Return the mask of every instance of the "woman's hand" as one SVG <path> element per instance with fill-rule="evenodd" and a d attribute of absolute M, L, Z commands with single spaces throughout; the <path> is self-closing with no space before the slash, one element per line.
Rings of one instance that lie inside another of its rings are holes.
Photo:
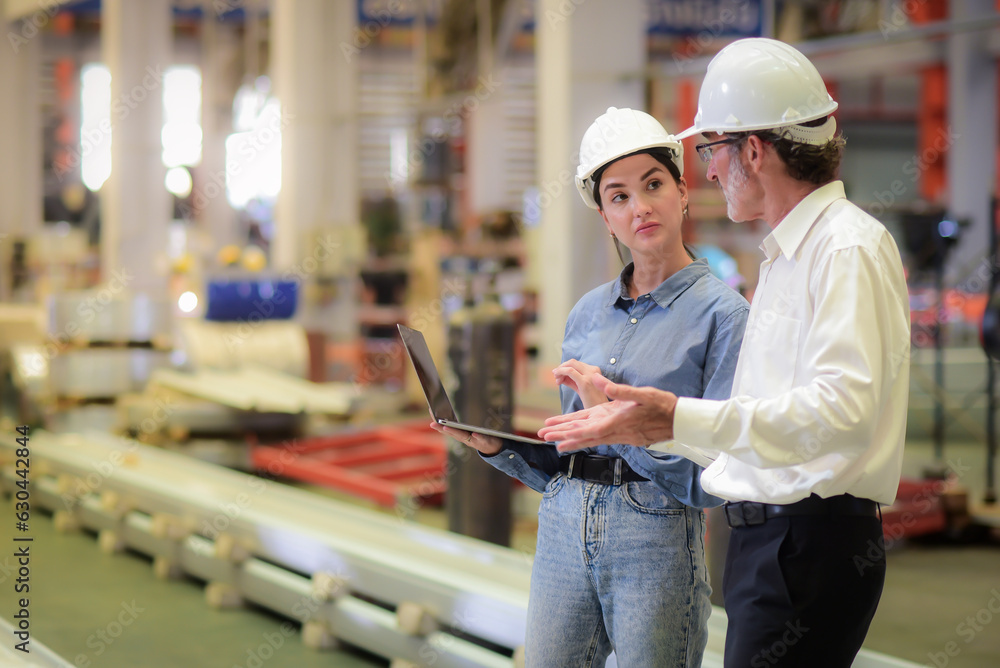
<path fill-rule="evenodd" d="M 502 442 L 500 438 L 466 431 L 443 425 L 433 421 L 430 426 L 434 430 L 451 437 L 468 446 L 475 449 L 484 455 L 491 456 L 499 453 L 502 449 Z"/>
<path fill-rule="evenodd" d="M 586 409 L 609 401 L 606 395 L 594 385 L 594 377 L 603 377 L 599 367 L 586 364 L 574 359 L 571 359 L 552 370 L 558 384 L 567 386 L 579 395 Z"/>

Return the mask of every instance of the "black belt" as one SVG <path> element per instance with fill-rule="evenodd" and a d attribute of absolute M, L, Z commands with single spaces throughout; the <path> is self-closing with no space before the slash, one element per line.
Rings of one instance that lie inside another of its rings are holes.
<path fill-rule="evenodd" d="M 568 456 L 560 457 L 559 470 L 564 473 L 570 478 L 577 478 L 592 482 L 603 484 L 616 485 L 626 482 L 648 481 L 648 479 L 631 468 L 625 460 L 621 458 L 577 453 Z"/>
<path fill-rule="evenodd" d="M 725 504 L 724 508 L 728 524 L 732 528 L 761 525 L 771 518 L 786 516 L 827 516 L 831 515 L 850 516 L 878 516 L 878 504 L 872 500 L 859 498 L 847 494 L 826 498 L 822 498 L 814 494 L 808 498 L 786 505 L 766 504 L 754 502 L 734 502 Z"/>

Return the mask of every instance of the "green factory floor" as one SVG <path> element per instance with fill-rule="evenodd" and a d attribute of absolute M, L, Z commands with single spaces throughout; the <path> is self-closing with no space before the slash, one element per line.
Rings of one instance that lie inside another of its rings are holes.
<path fill-rule="evenodd" d="M 78 668 L 273 667 L 386 666 L 386 660 L 349 649 L 321 654 L 304 647 L 297 633 L 282 633 L 283 620 L 260 609 L 214 610 L 205 603 L 203 584 L 192 580 L 168 582 L 155 579 L 149 559 L 134 553 L 111 555 L 101 552 L 93 535 L 86 533 L 64 534 L 55 532 L 51 517 L 38 511 L 32 519 L 30 616 L 32 639 L 43 642 Z M 899 541 L 889 553 L 889 569 L 884 594 L 866 644 L 868 648 L 931 666 L 961 668 L 994 668 L 1000 660 L 1000 598 L 1000 547 L 981 544 L 930 544 Z M 980 445 L 948 444 L 945 455 L 963 475 L 960 481 L 967 486 L 974 503 L 982 498 L 984 456 Z M 14 608 L 12 549 L 0 561 L 0 600 L 8 621 Z M 931 459 L 932 449 L 926 442 L 909 444 L 903 475 L 917 476 Z M 533 550 L 533 523 L 526 517 L 515 526 L 515 548 Z M 440 510 L 429 509 L 418 512 L 418 521 L 441 525 L 444 521 Z M 13 518 L 13 508 L 9 499 L 0 499 L 0 517 Z"/>

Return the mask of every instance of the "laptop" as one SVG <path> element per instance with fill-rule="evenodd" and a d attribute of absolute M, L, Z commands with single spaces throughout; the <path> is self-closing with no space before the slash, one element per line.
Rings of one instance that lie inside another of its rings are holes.
<path fill-rule="evenodd" d="M 433 418 L 440 424 L 471 432 L 532 444 L 543 445 L 545 441 L 510 433 L 462 423 L 459 419 L 446 392 L 422 333 L 398 323 L 398 329 L 404 346 L 415 370 Z"/>

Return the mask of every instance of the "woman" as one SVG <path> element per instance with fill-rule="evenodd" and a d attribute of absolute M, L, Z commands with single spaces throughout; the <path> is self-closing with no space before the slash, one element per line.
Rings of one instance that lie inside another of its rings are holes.
<path fill-rule="evenodd" d="M 530 592 L 525 653 L 528 666 L 602 666 L 613 649 L 619 666 L 699 667 L 706 643 L 710 593 L 704 554 L 704 508 L 721 503 L 700 489 L 700 467 L 685 459 L 612 443 L 572 455 L 560 456 L 554 445 L 533 446 L 434 425 L 439 430 L 477 449 L 488 462 L 543 493 Z M 586 294 L 569 314 L 563 344 L 563 363 L 553 371 L 560 386 L 564 413 L 608 401 L 592 382 L 596 375 L 632 385 L 654 385 L 684 396 L 724 399 L 729 396 L 748 309 L 745 299 L 710 274 L 706 261 L 693 259 L 682 242 L 681 227 L 687 208 L 688 191 L 682 175 L 682 147 L 655 119 L 641 111 L 611 108 L 593 123 L 582 140 L 576 184 L 586 204 L 598 211 L 613 240 L 629 249 L 633 258 L 617 279 Z"/>

